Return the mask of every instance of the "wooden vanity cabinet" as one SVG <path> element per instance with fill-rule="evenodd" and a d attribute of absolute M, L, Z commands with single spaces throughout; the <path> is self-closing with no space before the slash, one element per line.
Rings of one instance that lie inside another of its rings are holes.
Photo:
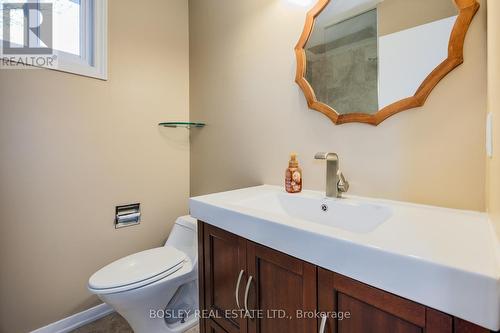
<path fill-rule="evenodd" d="M 349 318 L 335 319 L 331 316 L 327 316 L 325 332 L 345 333 L 350 332 L 362 332 L 379 333 L 396 332 L 403 333 L 434 332 L 438 333 L 453 332 L 453 317 L 428 309 L 424 306 L 353 280 L 343 276 L 323 269 L 318 269 L 318 288 L 320 292 L 318 296 L 318 308 L 320 312 L 328 313 L 334 311 L 338 313 L 349 313 Z"/>
<path fill-rule="evenodd" d="M 206 320 L 205 326 L 205 332 L 208 333 L 225 333 L 228 332 L 221 328 L 214 320 L 213 320 Z M 204 332 L 203 330 L 199 330 L 202 332 Z M 201 327 L 201 322 L 200 325 Z"/>
<path fill-rule="evenodd" d="M 199 268 L 200 308 L 205 311 L 205 318 L 200 319 L 200 333 L 314 333 L 320 331 L 322 320 L 318 316 L 306 319 L 299 318 L 296 313 L 326 313 L 324 333 L 488 333 L 488 330 L 406 299 L 386 292 L 271 249 L 199 221 Z M 351 314 L 340 321 L 338 314 Z M 285 310 L 278 313 L 271 310 Z"/>
<path fill-rule="evenodd" d="M 206 311 L 205 315 L 213 317 L 213 321 L 219 325 L 228 333 L 238 332 L 243 333 L 247 332 L 247 324 L 246 319 L 239 316 L 235 316 L 230 311 L 238 309 L 235 294 L 239 275 L 242 271 L 238 293 L 238 299 L 242 301 L 243 297 L 242 289 L 246 284 L 247 275 L 243 274 L 246 270 L 246 253 L 247 241 L 240 237 L 209 225 L 204 225 L 199 225 L 199 230 L 203 230 L 202 245 L 199 247 L 203 249 L 203 256 L 199 256 L 199 263 L 203 262 L 203 270 L 200 268 L 200 282 L 203 281 L 204 288 L 205 292 L 203 296 L 204 300 L 204 305 L 200 308 Z"/>
<path fill-rule="evenodd" d="M 254 283 L 250 284 L 249 295 L 249 310 L 258 310 L 253 317 L 248 320 L 248 332 L 255 333 L 279 332 L 296 333 L 302 333 L 317 332 L 316 318 L 302 319 L 297 317 L 296 311 L 313 312 L 317 310 L 317 279 L 316 266 L 248 241 L 247 246 L 247 263 L 248 275 L 253 278 Z M 273 310 L 277 309 L 283 310 L 279 313 Z"/>
<path fill-rule="evenodd" d="M 205 326 L 205 332 L 225 332 L 274 333 L 278 332 L 297 333 L 305 333 L 316 332 L 316 320 L 312 318 L 308 320 L 297 319 L 295 313 L 297 309 L 312 311 L 317 309 L 316 288 L 316 267 L 310 264 L 284 254 L 259 245 L 215 227 L 201 223 L 198 230 L 202 230 L 203 237 L 199 237 L 200 261 L 200 306 L 211 319 L 201 321 L 201 327 Z M 281 313 L 275 313 L 273 309 L 282 309 L 286 311 L 286 317 Z M 245 294 L 247 294 L 247 301 L 245 304 Z"/>

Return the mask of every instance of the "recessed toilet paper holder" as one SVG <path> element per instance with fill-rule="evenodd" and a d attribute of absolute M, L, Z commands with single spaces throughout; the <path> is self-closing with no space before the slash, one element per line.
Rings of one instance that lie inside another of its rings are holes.
<path fill-rule="evenodd" d="M 135 225 L 140 224 L 141 218 L 140 203 L 132 204 L 120 206 L 116 206 L 115 224 L 115 228 L 117 229 L 121 228 Z"/>

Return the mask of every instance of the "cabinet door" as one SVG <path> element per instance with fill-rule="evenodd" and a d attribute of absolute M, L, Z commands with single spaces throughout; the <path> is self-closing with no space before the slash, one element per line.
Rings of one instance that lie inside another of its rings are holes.
<path fill-rule="evenodd" d="M 313 333 L 317 332 L 316 318 L 302 319 L 300 315 L 301 311 L 308 311 L 312 314 L 317 308 L 316 285 L 316 267 L 310 264 L 260 245 L 248 241 L 247 248 L 247 264 L 251 282 L 247 287 L 248 293 L 248 306 L 252 318 L 248 318 L 248 330 L 252 333 Z"/>
<path fill-rule="evenodd" d="M 415 333 L 419 332 L 434 333 L 453 333 L 452 317 L 405 299 L 361 283 L 338 274 L 318 268 L 318 303 L 319 311 L 327 314 L 326 324 L 324 332 L 333 333 L 385 333 L 389 332 L 398 333 Z"/>
<path fill-rule="evenodd" d="M 228 333 L 218 325 L 212 320 L 207 320 L 206 325 L 207 328 L 206 333 Z"/>
<path fill-rule="evenodd" d="M 246 282 L 246 240 L 235 235 L 204 223 L 204 290 L 204 309 L 211 313 L 210 317 L 226 331 L 230 333 L 236 332 L 247 333 L 246 319 L 241 316 L 234 316 L 232 311 L 238 310 L 236 295 L 238 295 L 238 300 L 242 299 L 242 290 Z M 240 286 L 239 291 L 236 290 L 238 281 L 240 279 Z M 210 328 L 207 325 L 207 331 L 210 332 Z"/>

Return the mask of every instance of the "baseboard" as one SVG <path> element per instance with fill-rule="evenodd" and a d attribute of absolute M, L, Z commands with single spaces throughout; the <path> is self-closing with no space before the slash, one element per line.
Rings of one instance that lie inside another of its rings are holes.
<path fill-rule="evenodd" d="M 76 314 L 33 331 L 30 333 L 66 333 L 76 329 L 82 326 L 97 320 L 115 311 L 108 305 L 103 303 L 94 307 Z"/>

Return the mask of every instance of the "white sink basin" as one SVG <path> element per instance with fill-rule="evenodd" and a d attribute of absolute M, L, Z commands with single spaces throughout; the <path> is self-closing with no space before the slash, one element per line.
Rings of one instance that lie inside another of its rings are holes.
<path fill-rule="evenodd" d="M 495 331 L 500 330 L 500 248 L 494 230 L 487 214 L 390 201 L 346 196 L 346 199 L 326 199 L 323 192 L 307 191 L 292 195 L 288 194 L 280 187 L 263 185 L 256 187 L 190 198 L 191 215 L 200 220 L 250 240 L 335 272 L 463 319 Z M 322 205 L 327 205 L 327 212 L 322 210 Z"/>
<path fill-rule="evenodd" d="M 286 194 L 277 192 L 258 196 L 250 199 L 239 201 L 236 205 L 274 214 L 280 214 L 287 217 L 295 219 L 301 219 L 310 222 L 320 224 L 326 226 L 339 228 L 357 233 L 367 233 L 374 230 L 391 216 L 391 209 L 387 207 L 354 200 L 340 199 L 333 199 L 303 195 Z"/>

